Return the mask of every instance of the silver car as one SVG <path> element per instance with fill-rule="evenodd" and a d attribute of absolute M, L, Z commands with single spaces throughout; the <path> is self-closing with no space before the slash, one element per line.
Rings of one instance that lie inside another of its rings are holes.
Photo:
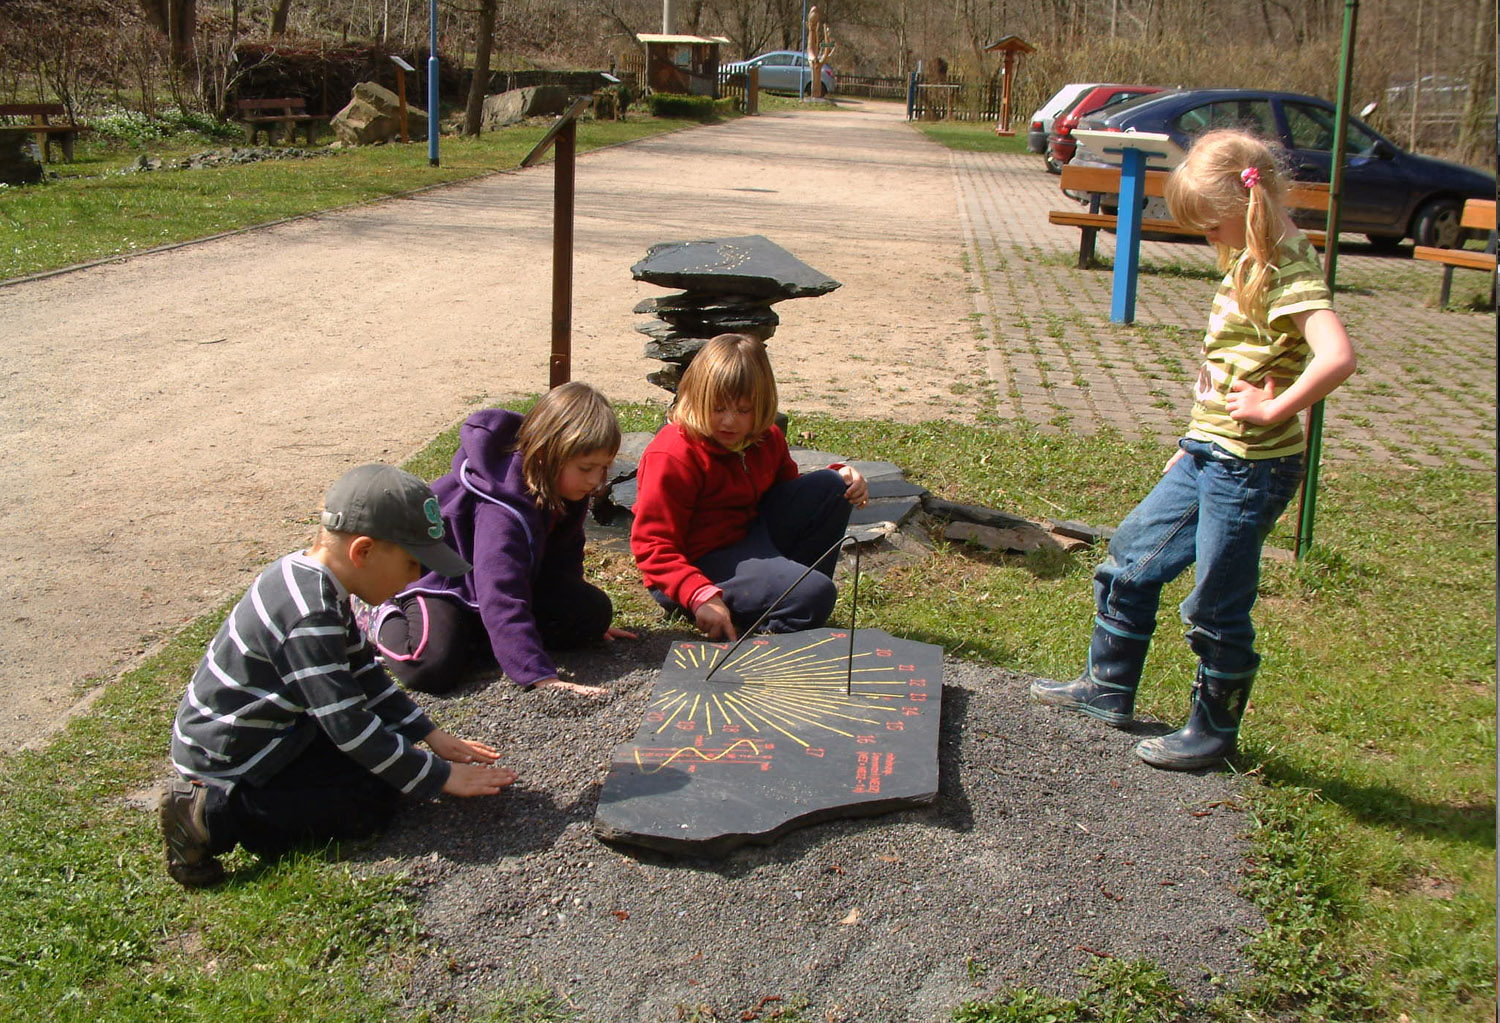
<path fill-rule="evenodd" d="M 771 51 L 741 62 L 734 62 L 723 66 L 723 70 L 732 73 L 743 73 L 753 67 L 759 69 L 759 86 L 762 90 L 795 94 L 811 94 L 811 69 L 807 54 L 794 51 Z M 831 95 L 835 90 L 836 75 L 831 66 L 824 64 L 821 75 L 825 95 Z"/>

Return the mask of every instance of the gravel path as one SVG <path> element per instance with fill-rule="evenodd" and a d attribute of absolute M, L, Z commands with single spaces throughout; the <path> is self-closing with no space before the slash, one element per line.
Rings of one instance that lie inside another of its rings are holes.
<path fill-rule="evenodd" d="M 596 841 L 590 824 L 612 748 L 634 734 L 668 645 L 687 634 L 665 632 L 567 659 L 579 681 L 608 683 L 612 693 L 599 702 L 491 685 L 427 704 L 436 717 L 466 734 L 500 738 L 505 761 L 522 775 L 517 787 L 493 802 L 438 801 L 413 808 L 368 854 L 377 869 L 409 872 L 420 894 L 421 917 L 437 952 L 417 966 L 410 1003 L 439 1013 L 482 1005 L 508 986 L 536 986 L 565 995 L 586 1020 L 762 1019 L 804 996 L 809 1020 L 905 1021 L 946 1019 L 954 1006 L 1010 984 L 1076 991 L 1078 970 L 1102 955 L 1153 958 L 1197 998 L 1212 995 L 1213 980 L 1242 970 L 1240 947 L 1261 919 L 1234 891 L 1247 850 L 1233 776 L 1160 773 L 1138 763 L 1128 749 L 1136 736 L 1030 704 L 1025 676 L 951 660 L 945 666 L 940 799 L 929 808 L 805 828 L 770 846 L 741 848 L 718 862 L 682 860 Z"/>

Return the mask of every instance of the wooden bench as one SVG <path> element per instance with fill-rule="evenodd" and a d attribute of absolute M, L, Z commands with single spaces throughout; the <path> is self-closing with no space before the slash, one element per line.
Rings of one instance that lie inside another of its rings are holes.
<path fill-rule="evenodd" d="M 1450 295 L 1453 270 L 1459 268 L 1487 271 L 1491 275 L 1490 288 L 1490 304 L 1495 304 L 1495 276 L 1497 269 L 1496 241 L 1497 237 L 1496 201 L 1492 200 L 1468 199 L 1464 204 L 1461 217 L 1461 228 L 1488 231 L 1489 239 L 1486 251 L 1480 252 L 1455 248 L 1451 249 L 1417 245 L 1412 258 L 1444 264 L 1438 309 L 1446 308 Z"/>
<path fill-rule="evenodd" d="M 1099 212 L 1103 195 L 1119 192 L 1121 174 L 1118 168 L 1068 164 L 1063 166 L 1061 187 L 1066 192 L 1083 192 L 1089 195 L 1088 210 L 1052 210 L 1047 217 L 1052 224 L 1079 228 L 1081 232 L 1077 266 L 1084 270 L 1094 265 L 1096 236 L 1099 230 L 1114 230 L 1117 225 L 1117 216 Z M 1292 209 L 1327 210 L 1329 202 L 1328 185 L 1312 183 L 1295 183 L 1288 189 L 1287 204 Z M 1202 232 L 1179 224 L 1171 219 L 1143 218 L 1139 227 L 1143 236 L 1160 235 L 1203 238 Z M 1163 198 L 1167 171 L 1147 171 L 1144 192 L 1147 198 Z M 1312 245 L 1322 248 L 1325 242 L 1324 231 L 1305 231 Z"/>
<path fill-rule="evenodd" d="M 299 126 L 304 128 L 308 145 L 312 145 L 318 124 L 329 119 L 326 115 L 307 114 L 305 100 L 299 97 L 243 99 L 237 101 L 238 119 L 244 127 L 248 144 L 254 145 L 258 132 L 265 131 L 268 144 L 276 144 L 278 129 L 284 126 L 287 141 L 292 141 Z"/>
<path fill-rule="evenodd" d="M 65 105 L 58 103 L 20 103 L 16 104 L 0 104 L 0 118 L 30 118 L 21 126 L 27 133 L 34 134 L 44 162 L 50 159 L 50 145 L 55 141 L 60 144 L 65 161 L 72 162 L 77 135 L 88 130 L 87 126 L 68 120 Z M 54 117 L 63 117 L 64 121 L 56 124 L 50 120 Z"/>

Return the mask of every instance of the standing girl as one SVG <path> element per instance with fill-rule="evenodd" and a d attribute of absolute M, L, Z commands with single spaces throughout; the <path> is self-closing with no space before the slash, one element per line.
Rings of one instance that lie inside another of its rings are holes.
<path fill-rule="evenodd" d="M 501 409 L 477 412 L 464 423 L 451 471 L 432 484 L 450 538 L 474 569 L 456 580 L 430 572 L 372 614 L 368 630 L 390 671 L 409 688 L 431 693 L 447 692 L 477 670 L 497 666 L 522 687 L 557 687 L 590 695 L 603 690 L 559 680 L 554 663 L 543 648 L 570 648 L 592 640 L 635 637 L 610 626 L 613 607 L 607 594 L 583 579 L 584 521 L 589 496 L 602 485 L 622 437 L 608 400 L 591 387 L 575 381 L 550 390 L 525 416 Z"/>
<path fill-rule="evenodd" d="M 1121 728 L 1129 724 L 1163 586 L 1196 562 L 1195 587 L 1179 608 L 1189 645 L 1199 658 L 1188 720 L 1181 730 L 1137 743 L 1136 755 L 1154 767 L 1184 770 L 1216 765 L 1235 755 L 1239 726 L 1259 662 L 1250 615 L 1257 593 L 1262 542 L 1302 481 L 1305 444 L 1298 413 L 1327 396 L 1355 371 L 1355 353 L 1335 312 L 1317 255 L 1284 210 L 1285 177 L 1279 152 L 1252 136 L 1232 130 L 1205 134 L 1169 178 L 1165 196 L 1176 220 L 1203 231 L 1218 250 L 1220 268 L 1227 271 L 1212 304 L 1189 429 L 1152 492 L 1124 519 L 1095 575 L 1096 615 L 1086 671 L 1073 682 L 1036 681 L 1030 689 L 1034 700 L 1084 713 Z"/>
<path fill-rule="evenodd" d="M 763 624 L 770 633 L 819 628 L 830 616 L 838 595 L 832 579 L 839 551 L 824 554 L 844 533 L 852 505 L 866 504 L 868 485 L 855 468 L 841 465 L 799 476 L 781 430 L 774 423 L 778 393 L 763 342 L 746 334 L 723 334 L 712 339 L 695 357 L 682 378 L 669 421 L 647 446 L 639 465 L 632 548 L 647 587 L 664 608 L 685 610 L 711 639 L 737 639 L 815 562 L 817 571 L 808 573 Z"/>

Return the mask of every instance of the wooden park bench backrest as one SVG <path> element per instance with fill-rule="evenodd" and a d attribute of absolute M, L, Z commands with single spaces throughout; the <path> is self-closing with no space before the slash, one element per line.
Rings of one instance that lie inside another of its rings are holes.
<path fill-rule="evenodd" d="M 34 123 L 41 124 L 47 123 L 47 118 L 53 116 L 64 116 L 66 112 L 65 106 L 60 103 L 21 103 L 17 104 L 0 104 L 0 116 L 23 116 L 33 118 Z"/>
<path fill-rule="evenodd" d="M 1461 226 L 1465 228 L 1490 231 L 1496 230 L 1497 224 L 1497 217 L 1496 213 L 1497 205 L 1495 200 L 1467 199 L 1464 205 L 1461 217 Z"/>
<path fill-rule="evenodd" d="M 1086 192 L 1115 193 L 1119 192 L 1120 172 L 1118 168 L 1068 164 L 1063 166 L 1061 187 L 1065 190 Z M 1327 210 L 1329 203 L 1329 190 L 1326 184 L 1303 182 L 1293 182 L 1287 190 L 1287 206 L 1298 209 Z M 1147 171 L 1144 192 L 1147 197 L 1162 197 L 1168 175 L 1166 171 Z"/>
<path fill-rule="evenodd" d="M 238 108 L 242 113 L 257 111 L 272 111 L 289 114 L 305 112 L 306 102 L 302 97 L 291 97 L 289 98 L 270 98 L 244 99 L 237 101 Z"/>

